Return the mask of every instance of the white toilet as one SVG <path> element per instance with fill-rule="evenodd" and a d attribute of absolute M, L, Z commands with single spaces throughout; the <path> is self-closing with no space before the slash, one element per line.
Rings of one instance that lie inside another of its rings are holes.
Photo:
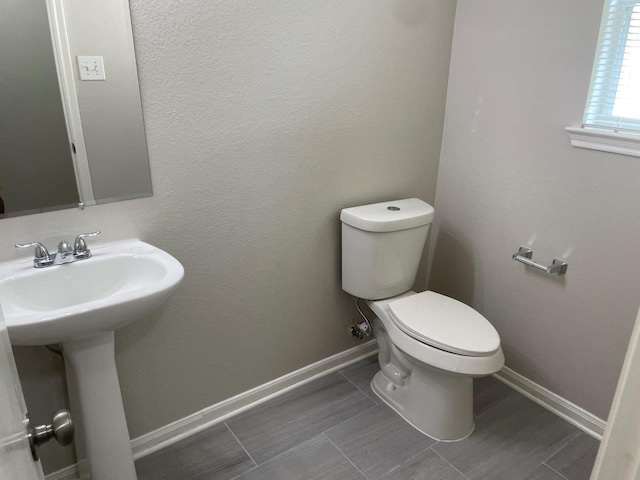
<path fill-rule="evenodd" d="M 340 216 L 342 224 L 342 289 L 354 296 L 365 300 L 376 316 L 371 323 L 378 344 L 380 370 L 370 384 L 376 394 L 407 421 L 423 433 L 438 440 L 452 441 L 464 439 L 473 432 L 473 378 L 489 375 L 500 370 L 505 365 L 498 332 L 481 314 L 459 301 L 431 291 L 416 293 L 412 289 L 434 211 L 432 206 L 415 198 L 343 209 Z"/>

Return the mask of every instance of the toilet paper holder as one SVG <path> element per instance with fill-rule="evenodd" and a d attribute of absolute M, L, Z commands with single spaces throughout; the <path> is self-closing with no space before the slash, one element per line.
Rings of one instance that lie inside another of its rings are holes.
<path fill-rule="evenodd" d="M 526 246 L 520 246 L 519 251 L 512 255 L 512 259 L 526 265 L 550 274 L 560 274 L 558 275 L 566 274 L 568 266 L 568 263 L 564 260 L 558 258 L 554 258 L 552 264 L 548 266 L 534 262 L 532 259 L 533 252 L 531 248 Z"/>

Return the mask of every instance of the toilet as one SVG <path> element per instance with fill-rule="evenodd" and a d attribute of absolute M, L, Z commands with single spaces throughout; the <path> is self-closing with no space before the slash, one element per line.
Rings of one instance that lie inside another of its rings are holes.
<path fill-rule="evenodd" d="M 374 376 L 371 385 L 374 392 L 409 423 L 428 436 L 441 441 L 457 441 L 465 438 L 473 432 L 473 378 L 487 376 L 500 370 L 505 363 L 498 333 L 485 317 L 470 307 L 449 297 L 430 291 L 417 293 L 412 289 L 434 212 L 433 207 L 420 199 L 412 198 L 342 209 L 340 217 L 342 224 L 342 288 L 351 295 L 366 302 L 375 315 L 370 324 L 379 349 L 378 359 L 381 370 Z"/>

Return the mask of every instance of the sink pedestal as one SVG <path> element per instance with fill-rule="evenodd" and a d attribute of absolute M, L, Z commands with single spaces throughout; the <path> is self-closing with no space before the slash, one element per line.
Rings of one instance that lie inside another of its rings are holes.
<path fill-rule="evenodd" d="M 89 478 L 93 480 L 133 480 L 137 479 L 129 436 L 115 364 L 114 331 L 83 339 L 63 342 L 63 348 L 71 411 L 77 426 L 76 445 L 81 476 L 82 479 Z"/>

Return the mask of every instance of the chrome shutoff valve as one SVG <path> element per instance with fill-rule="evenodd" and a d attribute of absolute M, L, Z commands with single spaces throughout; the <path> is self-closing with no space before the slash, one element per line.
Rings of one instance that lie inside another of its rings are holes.
<path fill-rule="evenodd" d="M 371 335 L 371 331 L 369 323 L 363 320 L 362 321 L 354 323 L 350 326 L 349 331 L 352 335 L 362 340 L 365 336 L 369 337 Z"/>

